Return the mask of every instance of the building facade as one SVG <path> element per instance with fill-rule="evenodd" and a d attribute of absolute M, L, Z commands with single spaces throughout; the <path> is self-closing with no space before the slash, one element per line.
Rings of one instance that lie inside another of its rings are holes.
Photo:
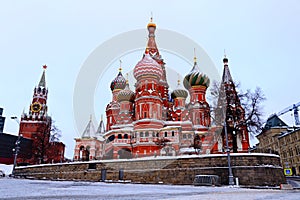
<path fill-rule="evenodd" d="M 277 115 L 273 115 L 269 117 L 263 130 L 257 137 L 259 141 L 259 143 L 256 147 L 255 151 L 260 152 L 270 153 L 274 153 L 280 155 L 281 161 L 282 166 L 286 169 L 291 169 L 293 175 L 300 175 L 300 128 L 294 128 L 288 127 L 286 123 L 281 120 Z"/>
<path fill-rule="evenodd" d="M 52 120 L 48 113 L 47 101 L 48 95 L 48 88 L 46 88 L 46 84 L 45 73 L 47 66 L 43 65 L 44 70 L 38 85 L 34 88 L 32 102 L 29 108 L 29 112 L 27 113 L 23 112 L 20 123 L 19 135 L 24 138 L 32 140 L 31 158 L 19 158 L 17 163 L 35 164 L 57 162 L 61 162 L 64 158 L 64 150 L 65 146 L 63 143 L 59 142 L 50 141 L 50 134 L 52 126 Z"/>
<path fill-rule="evenodd" d="M 194 64 L 191 70 L 184 78 L 182 87 L 182 81 L 178 80 L 178 85 L 176 89 L 170 92 L 166 74 L 166 65 L 160 53 L 155 40 L 155 35 L 156 25 L 152 21 L 147 25 L 148 33 L 148 42 L 141 60 L 134 66 L 133 73 L 136 82 L 134 86 L 134 90 L 131 90 L 128 81 L 123 76 L 121 67 L 115 79 L 111 83 L 110 87 L 112 94 L 112 98 L 106 108 L 106 130 L 104 130 L 102 119 L 97 131 L 91 132 L 92 122 L 91 119 L 81 138 L 76 138 L 76 143 L 74 155 L 74 160 L 112 159 L 164 155 L 172 156 L 183 154 L 199 152 L 206 153 L 218 153 L 223 152 L 225 141 L 224 134 L 222 134 L 222 126 L 212 126 L 211 121 L 210 106 L 207 102 L 206 97 L 206 93 L 210 83 L 209 77 L 202 72 L 198 65 L 196 57 L 194 59 Z M 247 152 L 249 147 L 249 139 L 246 131 L 240 131 L 235 134 L 237 139 L 229 144 L 235 148 L 235 152 Z M 228 90 L 230 84 L 226 85 L 226 91 Z M 224 62 L 224 67 L 229 65 Z M 186 101 L 188 96 L 190 97 L 188 102 Z"/>
<path fill-rule="evenodd" d="M 5 121 L 5 117 L 1 115 L 3 114 L 3 108 L 0 108 L 0 133 L 4 133 L 3 132 Z"/>

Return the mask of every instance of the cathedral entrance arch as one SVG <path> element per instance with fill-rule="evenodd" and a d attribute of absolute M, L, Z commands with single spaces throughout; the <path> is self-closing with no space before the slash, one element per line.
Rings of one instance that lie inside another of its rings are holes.
<path fill-rule="evenodd" d="M 90 148 L 88 145 L 86 148 L 82 145 L 81 147 L 80 145 L 79 152 L 79 160 L 83 161 L 87 161 L 89 160 L 89 156 L 90 152 L 89 153 Z"/>
<path fill-rule="evenodd" d="M 118 153 L 118 158 L 123 159 L 127 159 L 132 158 L 132 154 L 130 149 L 127 148 L 123 148 L 119 150 Z"/>

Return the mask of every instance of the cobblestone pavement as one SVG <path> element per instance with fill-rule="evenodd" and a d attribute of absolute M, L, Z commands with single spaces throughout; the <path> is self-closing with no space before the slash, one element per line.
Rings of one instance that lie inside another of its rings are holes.
<path fill-rule="evenodd" d="M 232 200 L 236 199 L 243 200 L 267 200 L 272 199 L 293 200 L 300 199 L 300 190 L 288 190 L 266 189 L 252 189 L 232 187 L 204 187 L 169 185 L 131 184 L 113 183 L 87 182 L 59 181 L 27 180 L 23 179 L 1 178 L 0 181 L 0 199 L 23 199 L 29 200 L 46 199 L 72 199 L 76 200 L 83 199 L 135 199 L 173 199 L 210 200 L 220 199 L 225 200 Z"/>

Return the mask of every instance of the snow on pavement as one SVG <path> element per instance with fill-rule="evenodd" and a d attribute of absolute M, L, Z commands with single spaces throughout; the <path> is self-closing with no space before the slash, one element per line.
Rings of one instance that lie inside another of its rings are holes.
<path fill-rule="evenodd" d="M 217 199 L 227 200 L 241 199 L 246 200 L 279 199 L 290 200 L 299 199 L 300 195 L 300 190 L 284 190 L 262 189 L 251 189 L 227 187 L 196 187 L 192 186 L 164 185 L 138 184 L 109 183 L 93 182 L 56 181 L 18 179 L 6 178 L 0 178 L 0 199 L 49 199 L 123 199 L 173 199 L 177 200 L 181 199 L 198 200 Z"/>

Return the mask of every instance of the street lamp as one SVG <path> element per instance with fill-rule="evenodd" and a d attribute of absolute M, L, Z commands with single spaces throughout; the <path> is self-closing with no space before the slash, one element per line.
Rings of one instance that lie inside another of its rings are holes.
<path fill-rule="evenodd" d="M 226 141 L 226 145 L 227 159 L 228 163 L 229 177 L 229 185 L 234 185 L 233 175 L 230 160 L 230 151 L 228 143 L 228 135 L 227 130 L 226 117 L 225 115 L 224 124 L 224 129 Z"/>
<path fill-rule="evenodd" d="M 13 149 L 14 153 L 15 153 L 14 156 L 14 163 L 12 173 L 13 178 L 15 174 L 15 168 L 17 164 L 17 157 L 20 149 L 20 145 L 22 137 L 21 133 L 18 137 L 17 141 L 15 143 L 15 149 Z"/>
<path fill-rule="evenodd" d="M 221 109 L 222 109 L 223 117 L 224 117 L 224 121 L 223 123 L 225 136 L 226 144 L 226 149 L 228 165 L 228 173 L 229 185 L 234 185 L 234 179 L 231 166 L 230 151 L 229 145 L 228 142 L 228 136 L 227 127 L 226 118 L 227 120 L 226 111 L 226 106 L 225 108 L 221 106 L 218 107 Z M 221 119 L 220 121 L 222 121 Z M 224 104 L 225 106 L 225 103 Z"/>
<path fill-rule="evenodd" d="M 22 137 L 21 133 L 20 135 L 19 133 L 17 141 L 15 143 L 15 148 L 13 149 L 14 155 L 14 163 L 13 165 L 12 176 L 16 175 L 15 174 L 15 168 L 17 164 L 17 157 L 20 149 L 20 145 Z M 12 116 L 11 119 L 15 120 L 18 124 L 19 126 L 20 124 L 20 122 L 16 116 Z"/>
<path fill-rule="evenodd" d="M 18 123 L 19 126 L 20 124 L 20 122 L 18 118 L 19 117 L 13 116 L 10 118 L 14 120 Z"/>

